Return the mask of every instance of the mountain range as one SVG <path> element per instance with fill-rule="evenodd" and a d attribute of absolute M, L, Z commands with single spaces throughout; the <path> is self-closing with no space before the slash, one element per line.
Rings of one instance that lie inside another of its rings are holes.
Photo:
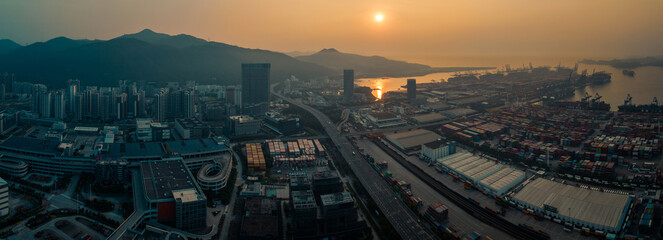
<path fill-rule="evenodd" d="M 118 80 L 124 79 L 138 81 L 156 82 L 185 81 L 194 80 L 202 84 L 239 84 L 241 76 L 241 63 L 253 63 L 264 62 L 271 63 L 271 73 L 272 81 L 279 81 L 293 75 L 301 79 L 311 79 L 323 77 L 339 78 L 344 68 L 353 68 L 358 76 L 389 77 L 421 75 L 433 72 L 452 71 L 459 71 L 458 68 L 434 68 L 424 65 L 391 60 L 376 56 L 369 57 L 339 52 L 334 49 L 325 49 L 311 55 L 292 57 L 282 53 L 265 50 L 244 48 L 223 43 L 208 41 L 185 34 L 171 35 L 159 33 L 146 29 L 137 33 L 127 34 L 108 40 L 76 40 L 63 37 L 59 37 L 43 42 L 22 46 L 10 40 L 0 40 L 0 72 L 16 73 L 17 80 L 41 83 L 54 87 L 63 87 L 67 79 L 78 78 L 84 85 L 115 86 Z"/>

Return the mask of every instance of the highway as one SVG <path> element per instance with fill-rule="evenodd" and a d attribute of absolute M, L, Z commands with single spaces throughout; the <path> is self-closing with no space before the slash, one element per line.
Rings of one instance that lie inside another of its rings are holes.
<path fill-rule="evenodd" d="M 112 240 L 121 238 L 125 232 L 130 231 L 137 223 L 141 221 L 145 214 L 148 209 L 148 207 L 145 200 L 143 199 L 144 193 L 142 177 L 139 169 L 130 169 L 132 176 L 133 191 L 134 205 L 134 212 L 107 238 Z"/>
<path fill-rule="evenodd" d="M 418 167 L 408 161 L 396 152 L 377 139 L 373 139 L 373 142 L 381 148 L 404 167 L 417 176 L 424 182 L 471 215 L 484 222 L 510 235 L 516 239 L 528 240 L 539 239 L 549 239 L 549 237 L 519 226 L 505 220 L 499 216 L 480 206 L 472 202 L 463 196 L 447 187 L 429 175 Z"/>
<path fill-rule="evenodd" d="M 318 119 L 333 142 L 339 149 L 339 150 L 359 181 L 368 192 L 371 197 L 394 228 L 403 239 L 439 239 L 435 235 L 431 233 L 423 226 L 417 222 L 418 218 L 399 198 L 391 197 L 394 193 L 390 187 L 369 164 L 358 155 L 352 154 L 354 150 L 350 142 L 340 134 L 337 128 L 326 115 L 316 109 L 272 91 L 273 94 L 292 104 L 302 108 L 309 112 Z"/>

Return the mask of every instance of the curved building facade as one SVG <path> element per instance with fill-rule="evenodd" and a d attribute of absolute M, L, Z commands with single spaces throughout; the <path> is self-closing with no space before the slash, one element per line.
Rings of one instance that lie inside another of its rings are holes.
<path fill-rule="evenodd" d="M 28 164 L 23 161 L 19 160 L 11 159 L 1 159 L 0 162 L 0 170 L 13 176 L 18 177 L 23 177 L 27 175 L 28 171 Z"/>
<path fill-rule="evenodd" d="M 231 165 L 232 163 L 231 154 L 227 154 L 220 156 L 222 158 L 216 159 L 211 163 L 203 165 L 197 173 L 196 178 L 198 182 L 201 189 L 211 191 L 218 191 L 225 187 L 227 183 L 232 168 Z"/>

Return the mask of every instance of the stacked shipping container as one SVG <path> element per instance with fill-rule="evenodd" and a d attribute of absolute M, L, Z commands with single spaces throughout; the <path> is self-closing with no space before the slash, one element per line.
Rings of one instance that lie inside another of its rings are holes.
<path fill-rule="evenodd" d="M 247 170 L 249 174 L 257 173 L 266 171 L 266 167 L 265 158 L 263 152 L 262 147 L 260 143 L 250 143 L 245 145 L 247 161 L 248 168 Z"/>

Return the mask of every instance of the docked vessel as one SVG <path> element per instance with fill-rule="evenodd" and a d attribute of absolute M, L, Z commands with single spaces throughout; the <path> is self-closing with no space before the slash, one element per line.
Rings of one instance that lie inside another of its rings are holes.
<path fill-rule="evenodd" d="M 625 75 L 630 77 L 634 77 L 635 73 L 633 70 L 629 70 L 625 69 L 622 71 L 623 75 Z"/>
<path fill-rule="evenodd" d="M 582 75 L 579 77 L 579 81 L 584 82 L 590 84 L 598 84 L 609 83 L 611 80 L 611 74 L 603 71 L 599 71 L 601 72 L 596 72 L 590 75 Z"/>
<path fill-rule="evenodd" d="M 618 106 L 618 110 L 621 112 L 634 112 L 657 113 L 663 113 L 663 105 L 659 105 L 658 101 L 656 97 L 654 97 L 651 104 L 642 104 L 636 105 L 632 103 L 632 98 L 630 94 L 628 94 L 625 100 L 623 105 Z"/>

